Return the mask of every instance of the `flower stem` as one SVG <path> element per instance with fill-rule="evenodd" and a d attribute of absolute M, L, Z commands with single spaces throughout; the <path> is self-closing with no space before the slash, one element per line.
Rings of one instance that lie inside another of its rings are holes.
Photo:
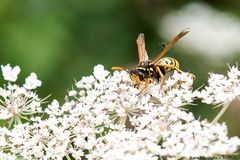
<path fill-rule="evenodd" d="M 230 105 L 231 102 L 227 101 L 229 102 L 225 102 L 223 105 L 223 106 L 221 110 L 213 120 L 212 123 L 216 123 L 225 112 Z"/>
<path fill-rule="evenodd" d="M 67 160 L 71 160 L 70 156 L 67 154 L 65 156 Z"/>

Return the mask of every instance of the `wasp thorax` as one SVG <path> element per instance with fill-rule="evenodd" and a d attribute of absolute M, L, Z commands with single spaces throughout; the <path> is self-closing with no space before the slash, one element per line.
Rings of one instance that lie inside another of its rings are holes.
<path fill-rule="evenodd" d="M 137 67 L 141 67 L 145 68 L 149 66 L 153 65 L 153 62 L 150 60 L 146 61 L 143 61 L 139 63 Z"/>

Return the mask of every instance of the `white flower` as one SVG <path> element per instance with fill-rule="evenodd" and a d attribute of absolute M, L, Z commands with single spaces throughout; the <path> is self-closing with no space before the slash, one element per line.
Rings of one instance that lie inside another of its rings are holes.
<path fill-rule="evenodd" d="M 7 89 L 0 88 L 0 96 L 4 98 L 8 97 L 11 93 L 11 91 L 9 90 L 5 90 Z"/>
<path fill-rule="evenodd" d="M 196 119 L 191 112 L 184 111 L 181 107 L 187 104 L 192 103 L 196 94 L 193 90 L 192 85 L 193 81 L 191 75 L 187 74 L 181 74 L 176 72 L 166 80 L 159 94 L 159 83 L 151 83 L 145 91 L 138 95 L 140 88 L 134 88 L 133 84 L 127 72 L 123 71 L 115 71 L 111 76 L 102 66 L 98 66 L 94 76 L 84 77 L 78 82 L 76 82 L 76 88 L 71 91 L 65 99 L 65 103 L 61 104 L 56 100 L 53 100 L 51 104 L 45 109 L 46 116 L 42 117 L 33 115 L 32 122 L 23 124 L 15 124 L 11 130 L 4 129 L 0 129 L 0 147 L 5 148 L 9 155 L 2 154 L 5 156 L 9 156 L 13 155 L 13 159 L 20 156 L 23 159 L 71 159 L 72 157 L 76 159 L 125 159 L 134 160 L 143 159 L 156 160 L 162 157 L 175 159 L 179 158 L 200 157 L 213 157 L 219 155 L 230 155 L 236 152 L 240 145 L 240 139 L 237 137 L 229 138 L 227 135 L 227 126 L 224 124 L 214 123 L 210 123 L 206 120 L 202 121 Z M 16 112 L 22 108 L 25 114 L 20 114 L 21 117 L 25 115 L 32 115 L 30 111 L 40 107 L 40 99 L 31 90 L 23 89 L 17 86 L 17 88 L 12 90 L 8 95 L 3 89 L 0 93 L 5 96 L 4 101 L 1 105 L 12 109 Z M 230 79 L 236 79 L 238 71 L 235 68 L 229 75 Z M 20 96 L 26 101 L 19 106 Z M 217 81 L 213 84 L 220 84 Z"/>
<path fill-rule="evenodd" d="M 58 101 L 57 100 L 53 100 L 51 104 L 49 105 L 48 106 L 45 110 L 45 112 L 49 115 L 61 115 L 64 111 L 60 106 Z"/>
<path fill-rule="evenodd" d="M 221 74 L 217 74 L 211 73 L 209 78 L 208 81 L 208 85 L 204 89 L 199 92 L 197 96 L 201 98 L 202 102 L 209 104 L 217 105 L 219 106 L 223 105 L 222 109 L 212 122 L 216 122 L 223 114 L 230 105 L 232 101 L 236 99 L 240 99 L 240 72 L 237 66 L 232 66 L 228 72 L 227 76 L 225 76 Z"/>
<path fill-rule="evenodd" d="M 0 89 L 0 99 L 1 97 L 0 105 L 0 118 L 1 120 L 5 120 L 9 127 L 13 126 L 15 124 L 21 124 L 23 119 L 25 120 L 23 121 L 28 121 L 30 116 L 32 116 L 37 113 L 41 113 L 42 111 L 41 104 L 41 100 L 36 93 L 26 89 L 26 88 L 16 85 L 18 84 L 10 83 L 6 84 L 8 85 L 4 85 L 4 87 Z M 18 66 L 11 69 L 10 65 L 6 65 L 8 66 L 1 66 L 4 74 L 6 74 L 4 78 L 8 77 L 8 80 L 15 81 L 17 78 L 18 73 L 20 72 L 20 68 Z M 26 81 L 29 83 L 23 84 L 29 88 L 30 84 L 32 85 L 39 86 L 39 80 L 35 80 L 35 84 L 33 84 L 33 79 L 35 78 L 28 77 Z M 32 74 L 33 77 L 36 77 L 36 74 Z"/>
<path fill-rule="evenodd" d="M 7 145 L 8 144 L 7 137 L 10 132 L 8 129 L 4 128 L 0 128 L 0 146 L 1 148 Z"/>
<path fill-rule="evenodd" d="M 18 75 L 20 72 L 20 68 L 19 66 L 15 66 L 13 69 L 10 65 L 11 64 L 7 64 L 6 66 L 1 65 L 2 73 L 2 74 L 4 78 L 4 80 L 5 80 L 9 81 L 14 82 L 17 80 L 18 76 Z"/>
<path fill-rule="evenodd" d="M 37 75 L 35 73 L 31 73 L 30 76 L 28 76 L 25 80 L 25 82 L 24 87 L 29 90 L 35 89 L 40 86 L 41 86 L 42 82 L 41 81 L 37 79 Z"/>
<path fill-rule="evenodd" d="M 97 157 L 101 159 L 109 160 L 116 159 L 137 160 L 157 160 L 158 158 L 159 157 L 155 154 L 160 151 L 160 149 L 156 143 L 149 138 L 153 133 L 150 131 L 144 131 L 146 130 L 137 133 L 129 131 L 112 132 L 105 136 L 103 142 L 99 142 L 96 146 L 96 148 L 93 153 L 94 157 Z"/>
<path fill-rule="evenodd" d="M 31 115 L 42 112 L 40 104 L 41 104 L 41 98 L 40 100 L 37 96 L 36 98 L 34 93 L 32 96 L 29 96 L 27 92 L 18 88 L 15 90 L 11 91 L 11 93 L 6 97 L 4 97 L 3 101 L 0 102 L 0 119 L 5 120 L 9 120 L 8 122 L 10 126 L 14 123 L 18 123 L 16 124 L 22 123 L 21 118 L 27 120 L 29 119 L 25 116 Z M 23 92 L 18 92 L 21 91 Z"/>
<path fill-rule="evenodd" d="M 15 155 L 13 155 L 10 153 L 5 153 L 2 151 L 0 151 L 0 159 L 3 160 L 15 160 L 16 159 Z"/>
<path fill-rule="evenodd" d="M 215 141 L 221 141 L 224 139 L 227 146 L 230 146 L 230 140 L 225 138 L 227 133 L 224 126 L 219 125 L 218 129 L 213 126 L 218 125 L 200 121 L 195 119 L 192 113 L 188 113 L 179 107 L 193 102 L 196 94 L 193 90 L 192 86 L 193 82 L 193 78 L 191 74 L 186 73 L 180 74 L 176 72 L 166 81 L 159 94 L 159 84 L 151 83 L 145 92 L 138 95 L 139 89 L 134 88 L 127 72 L 123 71 L 115 71 L 112 76 L 95 76 L 96 80 L 91 76 L 82 78 L 82 80 L 76 83 L 79 93 L 84 91 L 85 94 L 80 94 L 75 106 L 70 110 L 71 116 L 71 121 L 64 119 L 66 125 L 70 123 L 79 125 L 73 129 L 77 137 L 73 142 L 76 147 L 72 152 L 77 158 L 77 150 L 82 154 L 83 147 L 91 150 L 91 154 L 86 155 L 86 158 L 96 158 L 108 159 L 110 156 L 113 160 L 116 155 L 120 160 L 123 156 L 126 159 L 153 159 L 162 156 L 176 156 L 189 157 L 212 156 L 217 155 L 217 152 L 213 153 L 207 152 L 208 148 L 215 146 Z M 103 136 L 98 138 L 92 137 L 95 141 L 86 141 L 94 132 Z M 238 144 L 235 144 L 235 148 L 231 150 L 231 154 L 235 152 Z M 103 126 L 108 127 L 110 131 L 105 131 Z M 226 149 L 222 149 L 222 153 L 226 153 Z M 82 117 L 79 123 L 77 117 Z M 216 137 L 217 133 L 222 136 Z M 99 126 L 95 129 L 91 127 Z M 103 67 L 100 67 L 103 73 Z M 128 131 L 133 129 L 134 132 Z"/>
<path fill-rule="evenodd" d="M 93 74 L 96 79 L 103 79 L 110 73 L 108 71 L 104 70 L 104 66 L 102 65 L 98 65 L 94 67 L 94 71 Z"/>
<path fill-rule="evenodd" d="M 76 96 L 77 95 L 77 91 L 73 90 L 72 90 L 68 92 L 68 94 L 71 98 L 71 96 Z"/>
<path fill-rule="evenodd" d="M 2 120 L 6 120 L 12 117 L 13 117 L 13 113 L 9 112 L 9 109 L 7 108 L 1 108 L 0 111 L 0 119 Z"/>
<path fill-rule="evenodd" d="M 217 74 L 211 73 L 209 78 L 208 81 L 208 86 L 207 86 L 202 90 L 200 95 L 198 96 L 203 99 L 202 100 L 202 101 L 209 104 L 219 104 L 227 102 L 231 102 L 235 99 L 240 97 L 240 72 L 238 68 L 239 67 L 234 66 L 230 68 L 230 71 L 228 71 L 228 76 L 225 76 L 221 74 Z"/>

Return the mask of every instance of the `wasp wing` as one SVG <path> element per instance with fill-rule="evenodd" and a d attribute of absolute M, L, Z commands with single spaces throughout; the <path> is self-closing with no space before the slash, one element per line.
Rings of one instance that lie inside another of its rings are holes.
<path fill-rule="evenodd" d="M 155 63 L 156 65 L 163 56 L 175 43 L 189 32 L 189 31 L 184 30 L 182 31 L 169 42 L 163 50 L 164 51 L 159 52 L 161 53 L 153 60 L 154 65 Z"/>
<path fill-rule="evenodd" d="M 136 41 L 138 49 L 138 53 L 139 63 L 143 61 L 147 61 L 148 59 L 148 55 L 146 50 L 145 49 L 145 45 L 144 34 L 142 33 L 140 33 Z"/>

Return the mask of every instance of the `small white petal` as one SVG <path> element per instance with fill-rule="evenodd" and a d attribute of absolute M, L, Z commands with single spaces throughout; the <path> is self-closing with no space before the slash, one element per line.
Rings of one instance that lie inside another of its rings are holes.
<path fill-rule="evenodd" d="M 77 95 L 77 91 L 73 90 L 72 90 L 68 92 L 68 95 L 71 96 L 76 96 Z"/>
<path fill-rule="evenodd" d="M 37 79 L 37 75 L 35 73 L 31 73 L 30 76 L 28 76 L 25 80 L 25 84 L 23 85 L 26 89 L 30 90 L 35 89 L 40 86 L 41 86 L 42 82 L 41 81 Z"/>
<path fill-rule="evenodd" d="M 104 70 L 104 66 L 99 64 L 100 65 L 98 65 L 94 67 L 94 71 L 93 74 L 96 79 L 103 79 L 110 73 L 108 71 Z"/>
<path fill-rule="evenodd" d="M 17 80 L 18 76 L 18 75 L 20 72 L 20 68 L 19 66 L 15 66 L 13 69 L 10 65 L 11 64 L 7 64 L 6 66 L 1 65 L 2 73 L 2 74 L 4 78 L 4 80 L 5 80 L 9 81 L 14 82 Z"/>

